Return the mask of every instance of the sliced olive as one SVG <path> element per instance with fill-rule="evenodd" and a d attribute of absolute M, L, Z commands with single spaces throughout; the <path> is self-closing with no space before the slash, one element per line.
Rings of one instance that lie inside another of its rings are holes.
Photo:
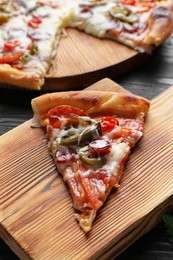
<path fill-rule="evenodd" d="M 73 130 L 67 131 L 67 135 L 63 137 L 62 138 L 60 142 L 61 145 L 79 145 L 79 146 L 85 143 L 95 139 L 99 137 L 100 135 L 100 128 L 99 130 L 100 125 L 99 123 L 97 124 L 93 124 L 83 129 L 81 132 L 73 134 Z"/>
<path fill-rule="evenodd" d="M 20 59 L 23 63 L 25 63 L 29 61 L 30 59 L 31 61 L 31 55 L 29 53 L 25 53 Z"/>
<path fill-rule="evenodd" d="M 139 21 L 139 15 L 136 13 L 132 12 L 132 10 L 131 10 L 127 7 L 120 4 L 115 4 L 109 11 L 110 15 L 114 18 L 118 19 L 123 22 L 132 23 L 134 23 Z"/>
<path fill-rule="evenodd" d="M 62 145 L 76 145 L 80 146 L 86 143 L 98 138 L 101 134 L 101 127 L 100 122 L 91 119 L 86 117 L 72 117 L 68 122 L 65 127 L 65 131 L 63 137 L 62 135 L 59 143 Z"/>
<path fill-rule="evenodd" d="M 0 14 L 0 25 L 2 25 L 4 23 L 8 22 L 9 19 L 7 15 L 3 14 Z"/>
<path fill-rule="evenodd" d="M 126 16 L 130 14 L 131 12 L 129 8 L 124 6 L 120 4 L 116 4 L 110 9 L 110 13 L 115 19 L 117 16 L 118 15 L 126 15 Z"/>
<path fill-rule="evenodd" d="M 38 47 L 35 42 L 33 42 L 29 50 L 31 55 L 33 55 L 37 53 L 38 51 Z"/>
<path fill-rule="evenodd" d="M 82 145 L 82 144 L 98 138 L 101 134 L 101 127 L 99 122 L 96 122 L 96 123 L 89 126 L 84 129 L 79 135 L 78 141 L 78 145 Z"/>
<path fill-rule="evenodd" d="M 16 5 L 12 3 L 3 2 L 5 3 L 1 3 L 0 6 L 0 11 L 7 13 L 9 13 L 9 14 L 17 10 Z"/>
<path fill-rule="evenodd" d="M 106 158 L 104 157 L 92 158 L 88 157 L 89 155 L 88 151 L 84 152 L 79 152 L 79 156 L 81 160 L 84 164 L 86 164 L 90 166 L 95 166 L 93 167 L 99 168 L 103 166 L 106 162 Z"/>
<path fill-rule="evenodd" d="M 79 134 L 76 134 L 68 137 L 64 137 L 66 138 L 61 139 L 60 144 L 65 146 L 70 145 L 77 145 L 79 136 Z"/>

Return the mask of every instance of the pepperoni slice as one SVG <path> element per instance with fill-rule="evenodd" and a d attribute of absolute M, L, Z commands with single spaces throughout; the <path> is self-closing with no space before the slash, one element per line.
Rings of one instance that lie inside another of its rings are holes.
<path fill-rule="evenodd" d="M 89 178 L 86 178 L 82 177 L 79 173 L 79 180 L 85 193 L 85 195 L 87 199 L 91 204 L 94 209 L 97 210 L 101 207 L 103 203 L 102 202 L 99 197 L 99 192 L 97 191 Z"/>
<path fill-rule="evenodd" d="M 28 23 L 29 26 L 36 29 L 36 27 L 37 29 L 42 22 L 42 19 L 38 17 L 35 17 L 31 19 Z"/>
<path fill-rule="evenodd" d="M 6 52 L 9 51 L 7 52 L 14 50 L 15 47 L 20 45 L 20 41 L 18 40 L 11 40 L 7 41 L 4 45 L 4 52 Z"/>
<path fill-rule="evenodd" d="M 76 155 L 75 151 L 71 148 L 69 147 L 63 146 L 59 148 L 56 152 L 56 162 L 62 164 L 62 163 L 66 163 L 75 161 Z"/>
<path fill-rule="evenodd" d="M 60 105 L 62 106 L 58 106 L 50 110 L 47 115 L 50 123 L 53 127 L 54 125 L 58 121 L 63 118 L 69 118 L 75 115 L 82 116 L 87 116 L 87 114 L 82 110 L 78 108 L 72 106 L 66 105 Z"/>
<path fill-rule="evenodd" d="M 20 58 L 23 54 L 23 52 L 20 52 L 13 55 L 8 54 L 10 55 L 6 55 L 0 56 L 0 63 L 5 63 L 10 64 L 14 62 L 15 61 L 19 60 Z"/>
<path fill-rule="evenodd" d="M 96 140 L 90 143 L 89 146 L 89 150 L 93 152 L 104 153 L 109 153 L 111 145 L 109 141 L 104 139 L 99 139 L 97 140 Z"/>
<path fill-rule="evenodd" d="M 136 4 L 136 0 L 122 0 L 122 4 L 129 5 L 135 5 Z"/>

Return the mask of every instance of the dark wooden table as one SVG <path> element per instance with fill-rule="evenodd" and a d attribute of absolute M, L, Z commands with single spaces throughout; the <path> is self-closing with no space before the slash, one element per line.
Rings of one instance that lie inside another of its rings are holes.
<path fill-rule="evenodd" d="M 111 78 L 115 81 L 132 92 L 150 99 L 154 98 L 166 89 L 173 85 L 173 34 L 162 46 L 158 48 L 152 56 L 144 63 L 126 74 L 118 78 Z M 130 247 L 116 259 L 123 260 L 130 258 L 134 260 L 173 260 L 173 245 L 169 243 L 163 221 L 160 224 L 135 243 Z M 0 89 L 0 133 L 1 135 L 6 132 L 29 119 L 32 117 L 32 112 L 30 104 L 31 99 L 37 95 L 38 93 L 4 89 Z M 0 260 L 12 260 L 19 259 L 14 254 L 2 240 L 0 240 Z"/>

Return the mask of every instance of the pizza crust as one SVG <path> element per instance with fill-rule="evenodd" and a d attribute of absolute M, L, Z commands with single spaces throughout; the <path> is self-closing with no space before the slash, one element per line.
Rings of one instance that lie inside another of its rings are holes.
<path fill-rule="evenodd" d="M 141 97 L 132 94 L 126 93 L 109 92 L 99 91 L 70 91 L 68 92 L 62 92 L 46 94 L 33 99 L 31 104 L 34 112 L 33 125 L 36 126 L 42 126 L 43 122 L 42 119 L 46 114 L 49 110 L 59 105 L 68 105 L 75 106 L 79 108 L 84 110 L 91 117 L 96 117 L 110 115 L 115 115 L 116 117 L 131 118 L 143 120 L 147 113 L 149 108 L 149 101 Z"/>
<path fill-rule="evenodd" d="M 79 224 L 81 228 L 82 228 L 85 233 L 89 232 L 91 230 L 92 224 L 96 216 L 96 211 L 94 210 L 88 210 L 88 213 L 86 214 L 77 214 L 75 215 L 77 220 L 78 222 L 79 220 Z"/>
<path fill-rule="evenodd" d="M 150 45 L 158 46 L 161 44 L 168 38 L 172 31 L 173 25 L 173 17 L 172 13 L 173 7 L 173 5 L 170 1 L 166 4 L 168 5 L 160 5 L 154 8 L 152 11 L 148 20 L 149 30 L 149 32 L 144 42 L 145 44 Z"/>
<path fill-rule="evenodd" d="M 41 86 L 42 85 L 44 80 L 42 79 L 40 75 L 33 72 L 27 72 L 16 69 L 7 64 L 1 64 L 0 67 L 0 83 L 4 84 L 8 84 L 17 86 L 21 88 L 35 90 L 40 90 Z"/>

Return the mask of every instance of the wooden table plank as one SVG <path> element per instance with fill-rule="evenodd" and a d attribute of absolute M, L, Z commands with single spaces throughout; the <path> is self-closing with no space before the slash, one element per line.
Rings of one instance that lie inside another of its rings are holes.
<path fill-rule="evenodd" d="M 36 129 L 30 128 L 30 120 L 15 129 L 4 135 L 0 139 L 3 155 L 0 159 L 1 171 L 1 189 L 0 193 L 1 203 L 0 205 L 1 235 L 19 256 L 22 259 L 65 259 L 85 259 L 89 258 L 96 259 L 106 259 L 119 254 L 133 242 L 147 232 L 160 221 L 162 215 L 166 210 L 172 206 L 173 183 L 172 176 L 173 167 L 172 162 L 173 135 L 172 128 L 173 121 L 170 121 L 173 109 L 172 97 L 173 91 L 173 86 L 157 98 L 153 100 L 150 112 L 147 118 L 145 135 L 138 146 L 134 149 L 126 166 L 120 188 L 116 192 L 109 197 L 108 201 L 100 211 L 89 236 L 85 236 L 78 226 L 74 219 L 73 210 L 70 205 L 71 200 L 67 191 L 61 179 L 57 174 L 54 164 L 50 157 L 43 129 Z M 112 86 L 112 82 L 106 80 L 106 82 L 100 83 L 102 87 L 109 89 L 110 82 L 110 90 L 114 90 L 120 87 L 116 84 Z M 165 129 L 165 123 L 169 122 L 169 128 Z M 69 244 L 66 243 L 68 237 Z M 10 155 L 8 150 L 11 149 Z"/>

